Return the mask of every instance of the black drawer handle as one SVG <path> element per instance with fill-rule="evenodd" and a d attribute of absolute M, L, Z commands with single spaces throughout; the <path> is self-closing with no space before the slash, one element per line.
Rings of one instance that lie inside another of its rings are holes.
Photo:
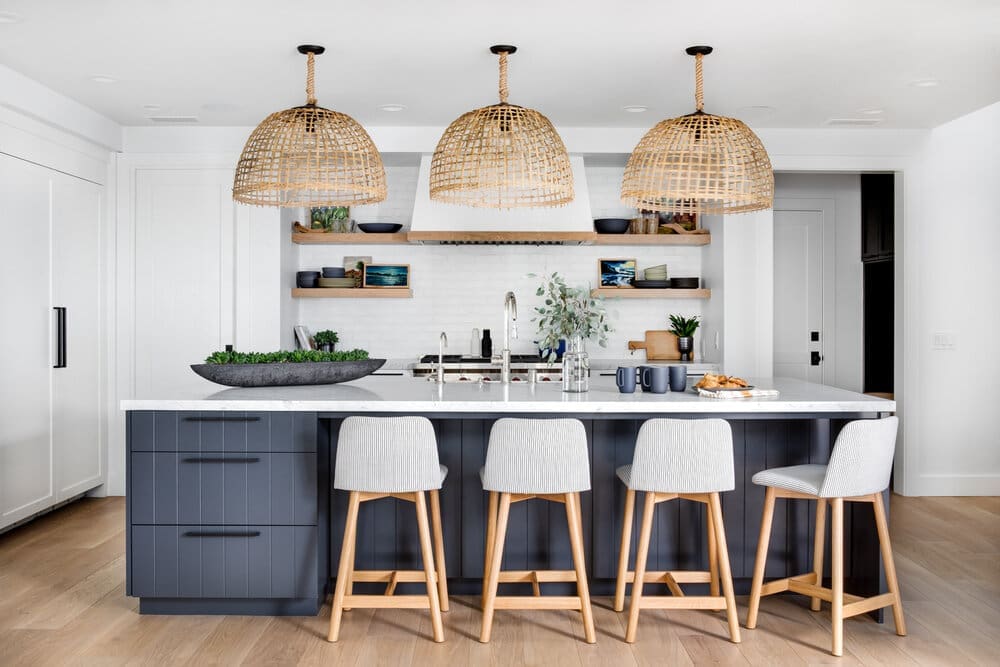
<path fill-rule="evenodd" d="M 183 534 L 184 537 L 220 537 L 224 538 L 233 537 L 258 537 L 262 533 L 259 531 L 188 531 Z"/>
<path fill-rule="evenodd" d="M 214 464 L 219 463 L 223 464 L 230 463 L 240 463 L 247 464 L 260 462 L 260 457 L 188 457 L 183 459 L 183 462 L 188 463 L 205 463 Z"/>
<path fill-rule="evenodd" d="M 261 418 L 258 416 L 247 417 L 227 416 L 214 416 L 212 417 L 185 417 L 183 421 L 194 422 L 258 422 Z"/>

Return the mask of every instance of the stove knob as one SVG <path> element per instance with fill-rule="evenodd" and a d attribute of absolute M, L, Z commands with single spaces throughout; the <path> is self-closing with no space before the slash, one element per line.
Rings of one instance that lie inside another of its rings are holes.
<path fill-rule="evenodd" d="M 464 376 L 462 376 L 458 378 L 459 383 L 460 382 L 466 382 L 470 379 Z"/>
<path fill-rule="evenodd" d="M 545 382 L 550 382 L 551 380 L 551 378 L 547 376 L 543 377 L 542 377 L 540 381 Z"/>
<path fill-rule="evenodd" d="M 487 377 L 483 377 L 481 381 L 485 383 L 488 383 L 493 381 L 491 378 Z"/>

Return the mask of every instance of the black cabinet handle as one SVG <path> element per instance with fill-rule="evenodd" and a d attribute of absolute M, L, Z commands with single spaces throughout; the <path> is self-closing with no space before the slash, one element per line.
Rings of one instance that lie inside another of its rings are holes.
<path fill-rule="evenodd" d="M 56 362 L 53 368 L 67 368 L 67 348 L 66 339 L 67 311 L 66 307 L 53 307 L 56 314 L 57 337 L 56 342 Z"/>
<path fill-rule="evenodd" d="M 258 422 L 261 418 L 258 416 L 245 416 L 241 417 L 237 416 L 217 416 L 195 417 L 188 416 L 190 417 L 184 417 L 184 421 L 193 422 Z"/>
<path fill-rule="evenodd" d="M 230 537 L 258 537 L 262 533 L 259 531 L 215 531 L 207 530 L 205 531 L 187 531 L 183 533 L 183 537 L 221 537 L 225 538 Z"/>
<path fill-rule="evenodd" d="M 211 464 L 220 463 L 224 464 L 231 463 L 240 463 L 247 464 L 260 462 L 260 457 L 188 457 L 183 459 L 183 463 L 207 463 Z"/>

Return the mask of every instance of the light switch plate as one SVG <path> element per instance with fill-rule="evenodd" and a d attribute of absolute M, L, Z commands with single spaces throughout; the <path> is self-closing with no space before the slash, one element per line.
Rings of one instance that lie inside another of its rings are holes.
<path fill-rule="evenodd" d="M 955 350 L 957 345 L 957 333 L 953 331 L 940 331 L 932 333 L 932 344 L 931 346 L 933 350 Z"/>

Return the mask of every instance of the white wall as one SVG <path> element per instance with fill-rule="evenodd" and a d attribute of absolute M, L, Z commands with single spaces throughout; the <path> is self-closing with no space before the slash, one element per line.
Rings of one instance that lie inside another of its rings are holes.
<path fill-rule="evenodd" d="M 1000 242 L 1000 198 L 996 195 L 1000 180 L 1000 102 L 934 129 L 916 160 L 905 175 L 904 269 L 903 280 L 906 286 L 904 343 L 905 435 L 908 444 L 902 467 L 906 493 L 917 495 L 1000 495 L 1000 440 L 995 422 L 996 390 L 1000 385 L 1000 355 L 996 341 L 1000 326 L 1000 264 L 996 257 Z M 934 335 L 942 332 L 954 342 L 953 349 L 935 349 Z"/>
<path fill-rule="evenodd" d="M 832 333 L 833 350 L 824 349 L 827 359 L 832 360 L 833 375 L 828 384 L 854 391 L 863 391 L 863 279 L 861 257 L 861 213 L 860 178 L 858 174 L 800 173 L 780 173 L 775 175 L 775 200 L 829 199 L 834 209 L 834 219 L 823 224 L 834 224 L 834 246 L 832 254 L 834 258 L 834 323 L 824 322 L 824 329 Z"/>

